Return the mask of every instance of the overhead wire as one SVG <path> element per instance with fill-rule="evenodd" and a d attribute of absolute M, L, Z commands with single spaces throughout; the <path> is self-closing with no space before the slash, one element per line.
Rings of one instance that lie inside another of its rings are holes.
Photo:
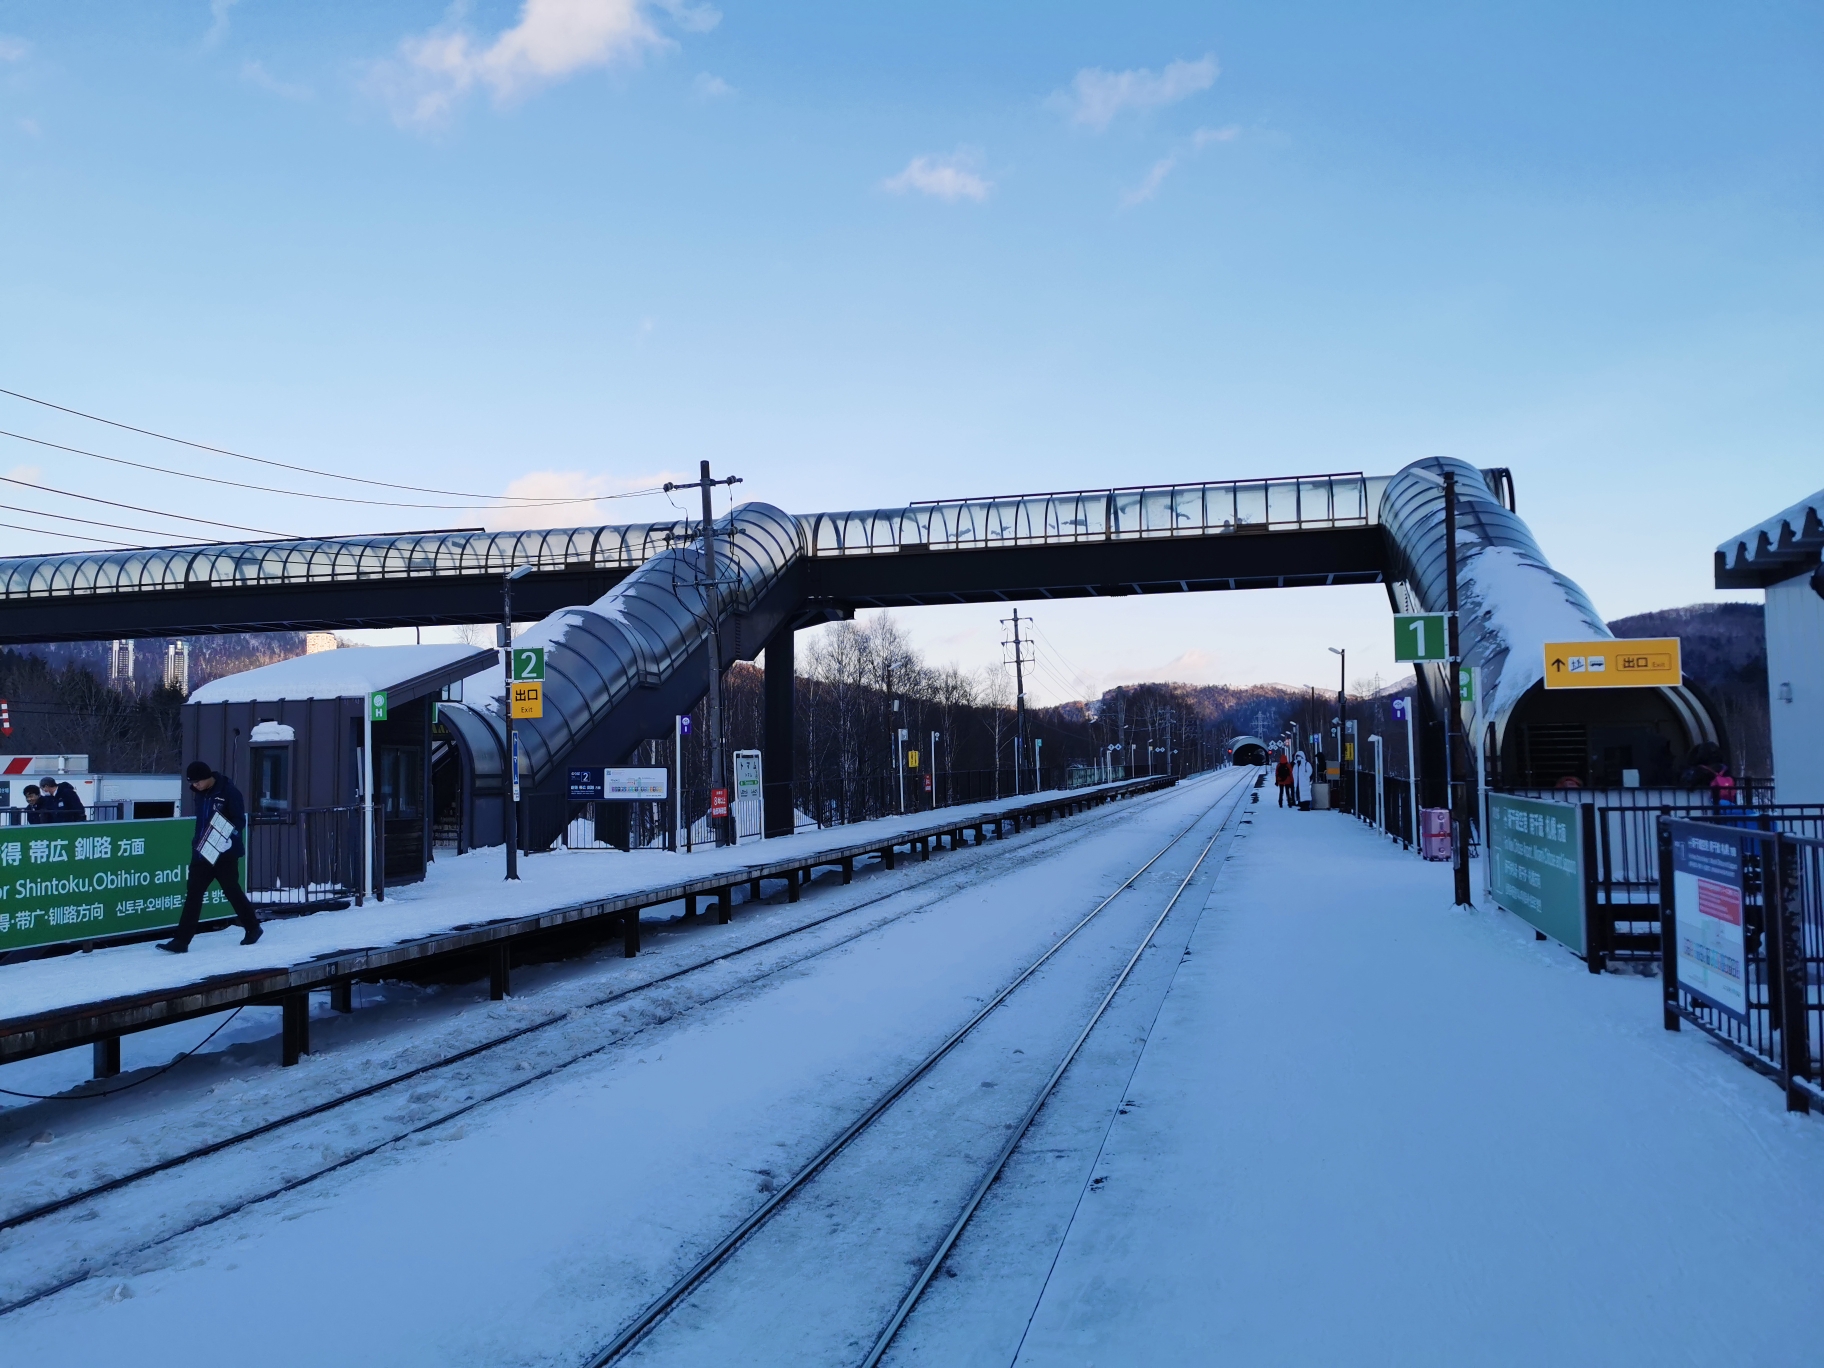
<path fill-rule="evenodd" d="M 251 455 L 178 437 L 107 418 L 1 387 L 0 394 L 97 423 L 164 441 L 252 463 L 318 477 L 410 492 L 460 498 L 472 498 L 503 506 L 536 507 L 562 503 L 592 502 L 603 499 L 639 497 L 660 491 L 656 488 L 552 500 L 510 495 L 481 495 L 470 492 L 417 486 L 350 475 Z"/>
<path fill-rule="evenodd" d="M 585 496 L 504 504 L 490 495 L 486 503 L 451 504 L 372 499 L 271 487 L 184 471 L 108 455 L 7 430 L 0 428 L 0 436 L 117 465 L 219 486 L 287 497 L 377 507 L 468 510 L 480 508 L 516 510 L 594 502 L 599 498 L 620 496 Z M 657 490 L 635 491 L 649 494 Z"/>
<path fill-rule="evenodd" d="M 148 513 L 175 521 L 225 528 L 233 531 L 252 532 L 264 537 L 282 537 L 287 534 L 193 515 L 173 513 L 162 510 L 139 508 L 134 505 L 58 488 L 10 476 L 0 476 L 0 481 L 50 494 L 137 512 Z"/>
<path fill-rule="evenodd" d="M 157 537 L 175 537 L 184 535 L 181 530 L 161 529 L 152 529 L 85 518 L 0 502 L 0 509 L 40 517 L 123 531 L 134 532 Z"/>

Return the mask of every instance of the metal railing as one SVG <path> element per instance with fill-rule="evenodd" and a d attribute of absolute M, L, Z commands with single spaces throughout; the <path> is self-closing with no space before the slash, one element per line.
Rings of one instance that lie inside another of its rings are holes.
<path fill-rule="evenodd" d="M 1593 847 L 1585 853 L 1591 869 L 1592 894 L 1598 907 L 1609 909 L 1603 918 L 1604 957 L 1655 960 L 1661 951 L 1662 884 L 1657 823 L 1662 816 L 1801 835 L 1824 836 L 1824 804 L 1723 805 L 1707 790 L 1655 788 L 1651 789 L 1502 789 L 1510 795 L 1596 808 Z"/>
<path fill-rule="evenodd" d="M 827 556 L 989 548 L 1278 531 L 1323 530 L 1374 525 L 1388 477 L 1369 477 L 1353 472 L 1290 478 L 1129 487 L 917 503 L 907 507 L 807 515 L 801 518 L 810 555 Z"/>
<path fill-rule="evenodd" d="M 362 807 L 342 806 L 251 813 L 247 834 L 247 894 L 259 908 L 300 912 L 337 909 L 361 901 L 363 869 Z M 376 809 L 374 817 L 374 890 L 377 899 L 384 900 L 386 852 L 384 815 Z"/>
<path fill-rule="evenodd" d="M 1789 1111 L 1806 1111 L 1824 1099 L 1820 1061 L 1824 1059 L 1824 837 L 1774 829 L 1773 819 L 1762 815 L 1760 826 L 1750 826 L 1741 813 L 1698 819 L 1656 818 L 1656 843 L 1663 885 L 1672 890 L 1662 910 L 1664 1026 L 1675 1031 L 1687 1020 L 1783 1086 Z M 1676 844 L 1699 838 L 1711 861 L 1705 877 L 1677 868 Z M 1797 824 L 1816 826 L 1816 817 Z"/>
<path fill-rule="evenodd" d="M 114 821 L 129 820 L 128 804 L 118 801 L 92 803 L 86 807 L 82 816 L 78 817 L 59 814 L 47 814 L 43 823 L 33 823 L 28 819 L 32 810 L 24 807 L 12 808 L 0 808 L 0 827 L 16 827 L 28 825 L 55 824 L 71 821 Z"/>

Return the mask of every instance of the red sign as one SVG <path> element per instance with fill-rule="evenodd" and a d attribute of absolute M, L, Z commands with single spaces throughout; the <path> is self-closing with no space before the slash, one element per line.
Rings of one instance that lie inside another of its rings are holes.
<path fill-rule="evenodd" d="M 724 788 L 717 788 L 711 790 L 710 814 L 711 818 L 726 818 L 729 812 L 728 790 Z"/>
<path fill-rule="evenodd" d="M 932 792 L 932 776 L 928 771 L 924 776 L 923 786 L 926 793 Z"/>

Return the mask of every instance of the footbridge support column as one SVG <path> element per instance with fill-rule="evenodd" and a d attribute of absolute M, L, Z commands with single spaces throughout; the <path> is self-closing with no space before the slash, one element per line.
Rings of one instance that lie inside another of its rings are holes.
<path fill-rule="evenodd" d="M 765 837 L 793 835 L 794 821 L 791 781 L 793 777 L 795 678 L 795 634 L 789 623 L 776 632 L 764 649 L 763 828 Z"/>

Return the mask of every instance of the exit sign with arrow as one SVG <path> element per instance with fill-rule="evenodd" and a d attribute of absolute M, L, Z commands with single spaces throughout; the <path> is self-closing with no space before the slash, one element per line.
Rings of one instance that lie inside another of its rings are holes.
<path fill-rule="evenodd" d="M 1683 681 L 1679 638 L 1546 642 L 1544 646 L 1545 688 L 1550 689 L 1635 687 L 1676 687 Z"/>

